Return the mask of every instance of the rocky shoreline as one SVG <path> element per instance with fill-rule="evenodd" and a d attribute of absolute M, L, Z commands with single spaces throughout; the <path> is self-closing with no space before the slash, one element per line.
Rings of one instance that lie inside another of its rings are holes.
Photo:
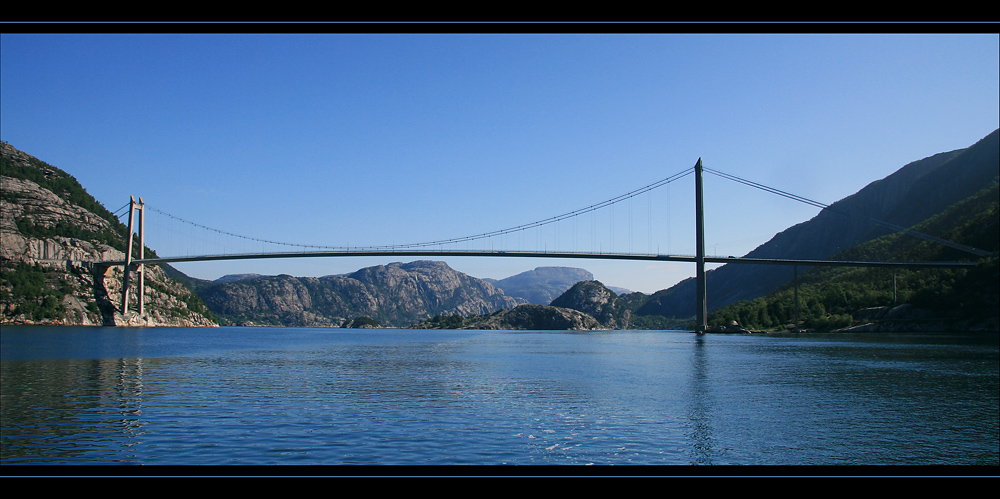
<path fill-rule="evenodd" d="M 993 332 L 1000 331 L 1000 322 L 996 317 L 980 319 L 973 319 L 944 316 L 940 313 L 918 308 L 911 304 L 905 304 L 892 307 L 876 307 L 860 310 L 854 313 L 854 322 L 859 324 L 836 330 L 838 332 L 929 332 L 970 331 Z"/>
<path fill-rule="evenodd" d="M 854 324 L 848 327 L 833 329 L 796 328 L 791 324 L 780 330 L 749 330 L 734 324 L 727 326 L 714 326 L 705 332 L 720 334 L 777 334 L 794 333 L 799 334 L 822 333 L 843 333 L 874 332 L 899 333 L 930 332 L 974 332 L 995 333 L 1000 332 L 1000 322 L 995 316 L 981 319 L 971 319 L 954 316 L 944 316 L 940 313 L 919 308 L 910 303 L 891 307 L 887 306 L 866 308 L 855 312 L 852 316 Z"/>

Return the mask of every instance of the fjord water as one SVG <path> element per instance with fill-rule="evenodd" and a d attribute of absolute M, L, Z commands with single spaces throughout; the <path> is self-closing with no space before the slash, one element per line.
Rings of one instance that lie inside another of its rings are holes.
<path fill-rule="evenodd" d="M 2 424 L 0 463 L 9 464 L 273 464 L 450 465 L 998 465 L 1000 388 L 997 334 L 880 334 L 776 336 L 702 335 L 676 331 L 615 331 L 593 332 L 376 330 L 281 328 L 118 328 L 30 326 L 2 328 Z"/>

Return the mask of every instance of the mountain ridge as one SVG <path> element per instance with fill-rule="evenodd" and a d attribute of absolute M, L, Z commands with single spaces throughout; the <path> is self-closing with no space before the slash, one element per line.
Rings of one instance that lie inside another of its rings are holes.
<path fill-rule="evenodd" d="M 445 263 L 425 260 L 366 267 L 349 274 L 319 277 L 263 276 L 229 282 L 193 280 L 194 288 L 215 316 L 225 323 L 235 325 L 273 325 L 307 327 L 342 327 L 358 316 L 370 317 L 383 326 L 403 327 L 428 317 L 443 314 L 471 315 L 488 313 L 522 304 L 524 300 L 506 296 L 502 291 L 486 281 L 469 276 L 453 269 Z"/>

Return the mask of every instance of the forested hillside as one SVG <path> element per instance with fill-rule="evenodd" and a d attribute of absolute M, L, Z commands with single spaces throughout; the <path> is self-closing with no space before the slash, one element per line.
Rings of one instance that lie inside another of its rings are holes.
<path fill-rule="evenodd" d="M 855 326 L 868 330 L 950 330 L 959 329 L 997 330 L 1000 311 L 1000 274 L 996 252 L 1000 250 L 1000 222 L 998 181 L 995 177 L 989 187 L 914 227 L 917 231 L 940 235 L 943 239 L 993 252 L 993 257 L 977 258 L 962 251 L 901 233 L 882 236 L 838 253 L 831 259 L 848 260 L 950 261 L 975 261 L 979 264 L 970 269 L 891 269 L 887 268 L 815 267 L 799 275 L 799 314 L 801 327 L 825 330 Z M 729 325 L 733 320 L 750 329 L 785 329 L 795 321 L 794 283 L 789 282 L 777 291 L 756 299 L 738 302 L 716 310 L 709 315 L 709 325 Z"/>

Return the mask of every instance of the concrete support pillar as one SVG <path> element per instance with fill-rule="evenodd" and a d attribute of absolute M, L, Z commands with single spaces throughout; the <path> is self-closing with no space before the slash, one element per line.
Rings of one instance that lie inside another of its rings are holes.
<path fill-rule="evenodd" d="M 705 264 L 704 208 L 702 174 L 703 167 L 701 158 L 699 158 L 695 166 L 696 202 L 696 295 L 696 333 L 704 333 L 707 329 L 707 288 Z"/>

